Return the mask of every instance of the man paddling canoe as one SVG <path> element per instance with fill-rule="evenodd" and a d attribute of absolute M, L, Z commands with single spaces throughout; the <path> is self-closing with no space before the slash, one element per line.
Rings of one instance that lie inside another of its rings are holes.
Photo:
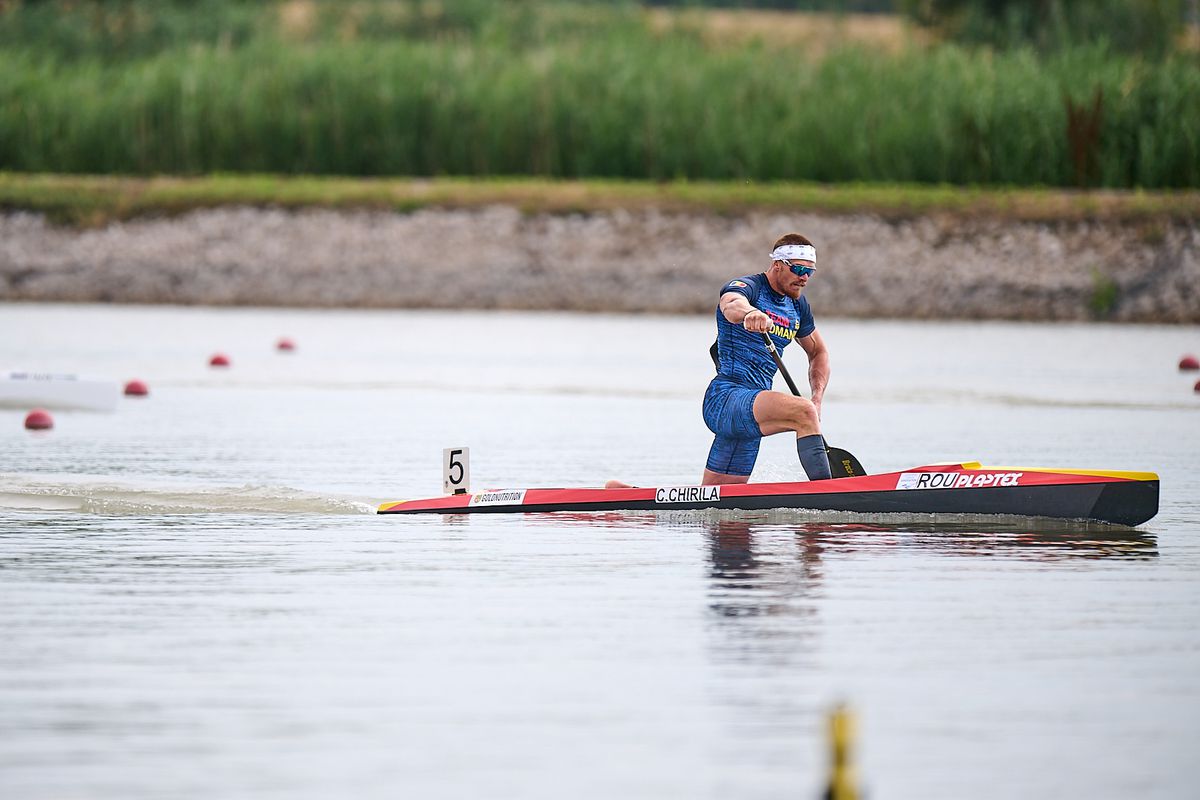
<path fill-rule="evenodd" d="M 703 418 L 715 435 L 702 478 L 704 485 L 747 483 L 757 458 L 762 437 L 786 431 L 795 432 L 799 459 L 809 481 L 832 477 L 820 426 L 821 401 L 829 378 L 829 353 L 816 327 L 807 299 L 801 296 L 816 267 L 816 249 L 808 238 L 792 232 L 777 240 L 772 250 L 770 267 L 765 272 L 732 280 L 722 288 L 716 313 L 717 340 L 713 354 L 718 371 L 704 395 Z M 769 333 L 779 351 L 795 339 L 808 356 L 811 400 L 770 390 L 777 370 L 772 354 L 764 344 L 761 333 Z"/>

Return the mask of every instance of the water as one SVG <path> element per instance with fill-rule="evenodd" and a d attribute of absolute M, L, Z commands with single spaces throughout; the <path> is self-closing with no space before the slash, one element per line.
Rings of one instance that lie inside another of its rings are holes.
<path fill-rule="evenodd" d="M 1200 347 L 1200 329 L 1176 327 L 820 321 L 835 367 L 825 409 L 826 435 L 876 472 L 945 460 L 1157 470 L 1163 479 L 1161 513 L 1138 530 L 1039 521 L 892 519 L 776 513 L 688 513 L 399 518 L 371 514 L 378 502 L 439 493 L 442 447 L 469 445 L 474 486 L 596 485 L 612 477 L 655 486 L 695 483 L 710 441 L 699 415 L 712 324 L 710 318 L 0 305 L 0 367 L 145 379 L 152 395 L 123 399 L 116 413 L 58 412 L 53 432 L 25 432 L 22 410 L 0 410 L 0 796 L 26 798 L 494 797 L 503 798 L 818 797 L 827 775 L 825 714 L 843 700 L 858 714 L 857 773 L 874 798 L 1193 797 L 1200 774 L 1200 530 L 1200 400 L 1174 363 Z M 755 481 L 798 476 L 792 444 L 780 436 L 765 442 Z M 206 366 L 218 349 L 233 359 L 226 372 Z M 294 354 L 273 350 L 281 335 L 298 341 Z M 804 360 L 796 351 L 786 357 L 800 378 Z"/>

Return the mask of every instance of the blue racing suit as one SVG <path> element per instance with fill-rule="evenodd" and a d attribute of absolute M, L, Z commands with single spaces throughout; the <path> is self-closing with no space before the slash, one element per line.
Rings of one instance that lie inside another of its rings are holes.
<path fill-rule="evenodd" d="M 749 476 L 753 470 L 763 435 L 754 417 L 753 405 L 758 393 L 771 389 L 777 368 L 761 336 L 727 320 L 718 306 L 716 313 L 717 329 L 716 353 L 717 373 L 708 386 L 703 403 L 703 416 L 706 424 L 716 435 L 705 466 L 711 471 L 730 475 Z M 733 279 L 721 289 L 720 296 L 734 291 L 745 296 L 753 307 L 767 314 L 775 322 L 770 332 L 778 350 L 782 351 L 793 339 L 808 337 L 816 328 L 808 301 L 803 296 L 795 300 L 772 290 L 765 273 Z"/>

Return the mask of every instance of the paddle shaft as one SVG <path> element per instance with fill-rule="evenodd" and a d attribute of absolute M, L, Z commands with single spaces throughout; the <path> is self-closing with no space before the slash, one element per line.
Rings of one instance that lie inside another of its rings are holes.
<path fill-rule="evenodd" d="M 767 347 L 771 355 L 779 370 L 793 394 L 798 397 L 802 396 L 785 365 L 769 333 L 761 332 L 760 334 L 764 340 Z"/>

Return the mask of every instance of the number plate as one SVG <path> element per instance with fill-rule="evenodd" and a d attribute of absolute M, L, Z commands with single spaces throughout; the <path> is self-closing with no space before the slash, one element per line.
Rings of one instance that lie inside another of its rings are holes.
<path fill-rule="evenodd" d="M 460 494 L 470 492 L 469 448 L 465 447 L 443 449 L 443 493 L 448 494 Z"/>

